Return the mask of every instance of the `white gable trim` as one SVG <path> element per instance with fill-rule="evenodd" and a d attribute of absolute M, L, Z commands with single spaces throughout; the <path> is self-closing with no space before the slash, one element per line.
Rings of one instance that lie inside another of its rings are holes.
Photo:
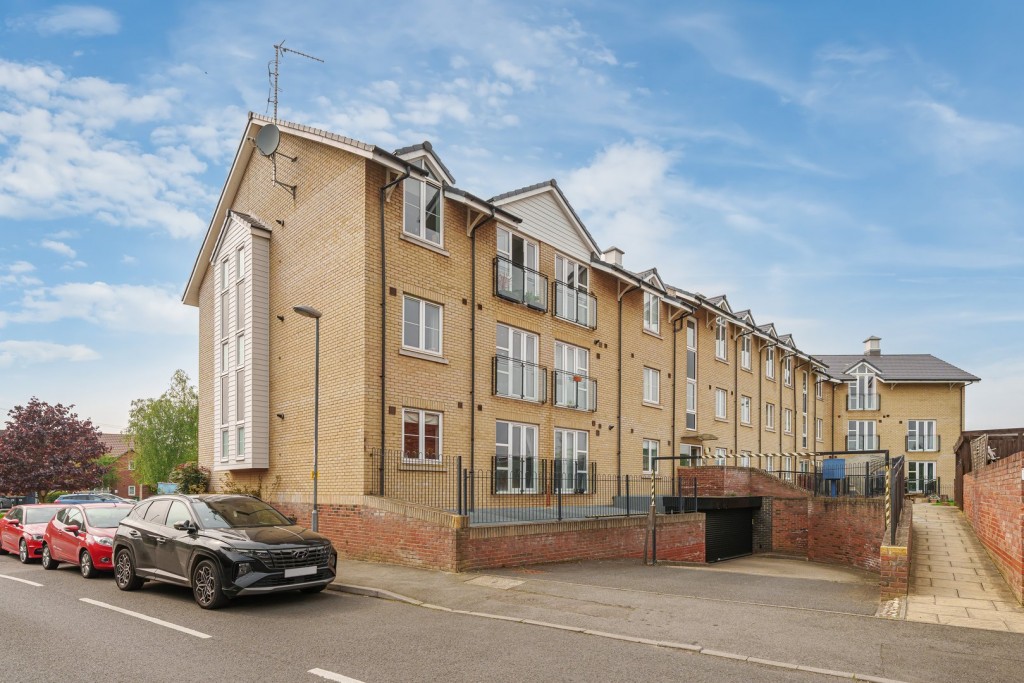
<path fill-rule="evenodd" d="M 501 206 L 542 194 L 547 193 L 551 194 L 556 204 L 562 212 L 567 222 L 573 227 L 581 241 L 591 249 L 593 256 L 601 253 L 599 248 L 576 217 L 573 210 L 567 205 L 560 192 L 554 187 L 549 184 L 544 186 L 507 197 L 493 202 L 497 206 Z"/>

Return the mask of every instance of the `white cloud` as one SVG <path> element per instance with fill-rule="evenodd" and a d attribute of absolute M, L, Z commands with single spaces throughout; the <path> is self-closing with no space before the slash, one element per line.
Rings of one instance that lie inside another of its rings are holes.
<path fill-rule="evenodd" d="M 535 89 L 536 74 L 530 69 L 521 67 L 507 60 L 499 60 L 493 66 L 495 73 L 500 77 L 513 82 L 521 89 L 525 91 L 531 91 Z"/>
<path fill-rule="evenodd" d="M 17 261 L 7 266 L 0 266 L 0 287 L 7 285 L 12 285 L 16 287 L 24 287 L 35 286 L 41 284 L 41 280 L 29 274 L 36 270 L 34 265 L 25 261 Z M 0 327 L 3 327 L 3 314 L 0 312 Z"/>
<path fill-rule="evenodd" d="M 0 367 L 6 367 L 16 364 L 35 364 L 65 361 L 77 362 L 97 360 L 101 355 L 87 346 L 76 344 L 68 345 L 39 341 L 21 341 L 9 340 L 0 342 Z"/>
<path fill-rule="evenodd" d="M 892 57 L 892 52 L 884 48 L 877 48 L 861 49 L 846 45 L 834 44 L 821 48 L 817 54 L 818 59 L 825 61 L 843 62 L 859 66 L 864 66 L 887 61 Z"/>
<path fill-rule="evenodd" d="M 39 246 L 64 256 L 70 259 L 73 259 L 77 256 L 75 250 L 65 243 L 59 241 L 48 239 L 44 239 Z"/>
<path fill-rule="evenodd" d="M 8 323 L 48 323 L 77 318 L 113 331 L 129 331 L 153 334 L 191 334 L 196 323 L 194 310 L 182 305 L 177 294 L 172 288 L 136 285 L 115 285 L 102 282 L 87 283 L 71 283 L 25 291 L 20 304 L 20 309 L 8 315 Z"/>
<path fill-rule="evenodd" d="M 465 98 L 445 93 L 433 93 L 421 99 L 408 100 L 405 112 L 396 115 L 396 119 L 418 126 L 436 126 L 447 118 L 459 123 L 468 123 L 471 119 L 469 104 Z"/>
<path fill-rule="evenodd" d="M 62 5 L 53 8 L 35 22 L 36 28 L 41 35 L 47 36 L 63 34 L 86 36 L 115 35 L 120 31 L 120 21 L 117 15 L 106 9 L 94 6 L 84 6 Z"/>
<path fill-rule="evenodd" d="M 121 262 L 128 265 L 133 265 L 137 263 L 138 259 L 134 256 L 126 254 L 122 256 Z"/>
<path fill-rule="evenodd" d="M 911 134 L 922 154 L 933 157 L 942 169 L 952 172 L 991 162 L 1020 164 L 1024 150 L 1024 131 L 1016 125 L 967 117 L 948 105 L 926 99 L 910 101 L 906 106 L 915 114 L 915 122 Z"/>

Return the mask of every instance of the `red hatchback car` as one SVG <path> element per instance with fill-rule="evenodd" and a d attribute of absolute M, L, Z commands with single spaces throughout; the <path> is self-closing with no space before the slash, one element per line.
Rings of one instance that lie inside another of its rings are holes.
<path fill-rule="evenodd" d="M 84 505 L 70 505 L 59 511 L 46 527 L 44 534 L 41 555 L 43 568 L 49 570 L 57 568 L 61 562 L 77 564 L 83 577 L 94 578 L 100 570 L 113 571 L 112 539 L 119 523 L 134 507 L 130 504 L 88 504 Z"/>
<path fill-rule="evenodd" d="M 27 504 L 12 507 L 0 522 L 0 554 L 17 553 L 21 562 L 25 563 L 41 557 L 45 529 L 48 523 L 63 506 L 46 504 Z"/>

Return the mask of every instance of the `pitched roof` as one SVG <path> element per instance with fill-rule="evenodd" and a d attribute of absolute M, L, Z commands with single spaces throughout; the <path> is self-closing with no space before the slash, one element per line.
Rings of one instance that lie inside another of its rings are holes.
<path fill-rule="evenodd" d="M 491 204 L 496 204 L 504 200 L 541 189 L 550 188 L 554 190 L 561 201 L 570 212 L 573 220 L 583 233 L 591 248 L 595 254 L 599 254 L 601 251 L 592 235 L 558 185 L 556 179 L 551 179 L 539 183 L 509 191 L 495 196 L 488 200 Z"/>
<path fill-rule="evenodd" d="M 978 382 L 979 378 L 930 354 L 885 354 L 872 356 L 858 355 L 819 355 L 815 357 L 826 364 L 828 372 L 832 377 L 845 380 L 853 379 L 844 372 L 859 362 L 866 362 L 879 370 L 881 380 L 892 382 L 898 381 L 939 382 Z"/>
<path fill-rule="evenodd" d="M 434 150 L 432 145 L 429 141 L 425 141 L 417 144 L 400 148 L 394 151 L 394 155 L 398 157 L 403 157 L 417 151 L 424 151 L 428 153 L 433 161 L 439 166 L 441 170 L 450 180 L 452 185 L 456 182 L 454 176 Z"/>
<path fill-rule="evenodd" d="M 128 436 L 122 434 L 106 433 L 101 433 L 98 435 L 105 448 L 105 453 L 117 456 L 120 456 L 127 452 L 133 450 Z"/>

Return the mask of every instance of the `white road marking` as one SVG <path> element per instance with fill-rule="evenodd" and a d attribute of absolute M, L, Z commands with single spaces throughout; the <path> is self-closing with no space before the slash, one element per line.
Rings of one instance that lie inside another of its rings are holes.
<path fill-rule="evenodd" d="M 139 613 L 98 601 L 87 598 L 80 598 L 80 601 L 101 607 L 143 620 L 203 639 L 212 638 L 210 635 L 168 622 Z"/>
<path fill-rule="evenodd" d="M 339 683 L 362 683 L 361 681 L 339 674 L 329 671 L 317 668 L 315 668 L 308 671 L 309 673 L 327 680 Z"/>
<path fill-rule="evenodd" d="M 0 578 L 6 579 L 18 582 L 37 587 L 42 587 L 43 584 L 11 576 L 4 575 L 0 575 Z"/>

